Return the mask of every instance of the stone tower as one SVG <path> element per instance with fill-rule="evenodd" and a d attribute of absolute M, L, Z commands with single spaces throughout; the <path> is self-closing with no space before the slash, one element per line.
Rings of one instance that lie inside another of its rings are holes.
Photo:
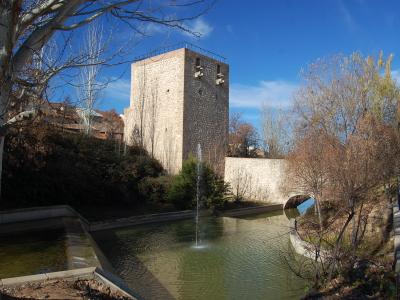
<path fill-rule="evenodd" d="M 224 161 L 228 140 L 229 86 L 229 66 L 217 56 L 200 49 L 195 51 L 186 47 L 141 59 L 132 64 L 130 107 L 124 110 L 125 127 L 124 131 L 125 141 L 129 144 L 142 144 L 148 152 L 160 161 L 168 172 L 175 174 L 181 169 L 182 163 L 191 153 L 196 154 L 198 143 L 202 148 L 203 159 L 208 161 L 212 167 L 222 175 L 224 171 Z"/>

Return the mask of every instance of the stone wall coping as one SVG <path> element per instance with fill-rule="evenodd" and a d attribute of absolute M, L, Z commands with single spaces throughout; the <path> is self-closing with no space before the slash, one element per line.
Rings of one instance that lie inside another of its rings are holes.
<path fill-rule="evenodd" d="M 31 282 L 38 282 L 53 279 L 75 280 L 82 279 L 94 279 L 100 281 L 108 286 L 112 289 L 116 290 L 121 293 L 125 296 L 132 299 L 137 299 L 132 290 L 126 285 L 122 279 L 117 276 L 99 268 L 95 267 L 88 268 L 83 268 L 64 271 L 55 272 L 32 275 L 26 276 L 7 278 L 0 280 L 0 287 L 11 286 L 19 285 L 24 284 Z"/>
<path fill-rule="evenodd" d="M 190 218 L 194 217 L 194 211 L 190 210 L 186 210 L 184 211 L 180 211 L 164 213 L 157 214 L 141 215 L 124 218 L 108 221 L 91 223 L 90 228 L 91 232 L 110 229 L 145 224 L 161 222 L 171 221 Z"/>
<path fill-rule="evenodd" d="M 29 282 L 34 282 L 47 280 L 48 278 L 46 274 L 45 273 L 43 274 L 39 274 L 16 277 L 8 278 L 1 279 L 2 285 L 4 286 L 8 286 L 22 284 Z"/>
<path fill-rule="evenodd" d="M 274 203 L 272 204 L 262 205 L 258 206 L 241 208 L 228 210 L 221 213 L 222 216 L 237 216 L 257 213 L 281 210 L 283 209 L 283 205 L 278 203 Z"/>
<path fill-rule="evenodd" d="M 90 222 L 69 205 L 56 205 L 52 206 L 34 207 L 1 211 L 0 212 L 0 224 L 6 224 L 55 218 L 62 217 L 76 217 L 80 219 L 84 228 L 88 231 L 96 231 L 96 228 L 104 226 L 107 224 L 121 223 L 127 223 L 123 226 L 129 226 L 129 224 L 135 225 L 153 222 L 164 221 L 163 219 L 174 220 L 172 217 L 189 216 L 193 215 L 194 211 L 190 210 L 178 211 L 132 216 L 131 217 L 115 219 L 106 221 Z"/>
<path fill-rule="evenodd" d="M 36 212 L 57 211 L 57 217 L 75 217 L 80 220 L 85 233 L 90 238 L 89 232 L 111 229 L 122 227 L 161 222 L 172 221 L 194 217 L 194 210 L 175 211 L 162 213 L 140 215 L 106 221 L 90 222 L 71 207 L 67 205 L 55 205 L 57 206 L 36 207 L 24 209 L 19 209 L 0 212 L 0 215 L 6 216 L 11 215 L 17 216 L 11 222 L 11 218 L 8 220 L 0 219 L 0 224 L 8 224 L 28 221 L 32 221 L 55 218 L 55 216 L 51 214 L 46 217 L 43 215 L 38 218 L 29 214 L 29 212 Z M 264 212 L 282 209 L 282 204 L 276 203 L 259 206 L 249 207 L 234 209 L 221 212 L 221 216 L 232 216 L 248 214 L 259 212 Z M 66 214 L 62 214 L 62 210 L 65 210 Z M 94 247 L 97 253 L 98 251 L 98 247 Z M 95 242 L 91 239 L 92 244 Z"/>
<path fill-rule="evenodd" d="M 236 157 L 226 156 L 225 159 L 245 160 L 251 160 L 255 161 L 255 160 L 276 161 L 283 161 L 287 159 L 283 158 L 274 158 L 256 157 Z"/>
<path fill-rule="evenodd" d="M 80 219 L 75 217 L 76 218 L 63 218 L 63 222 L 66 234 L 66 250 L 68 265 L 68 269 L 74 269 L 90 267 L 98 267 L 105 268 L 111 271 L 110 265 L 98 247 L 96 243 L 88 232 L 83 225 Z M 86 239 L 82 239 L 83 235 Z"/>
<path fill-rule="evenodd" d="M 0 225 L 2 224 L 15 223 L 19 222 L 40 220 L 61 217 L 78 217 L 82 222 L 85 227 L 89 227 L 89 221 L 80 214 L 69 205 L 55 205 L 53 206 L 33 207 L 27 208 L 8 210 L 4 211 L 0 211 Z"/>

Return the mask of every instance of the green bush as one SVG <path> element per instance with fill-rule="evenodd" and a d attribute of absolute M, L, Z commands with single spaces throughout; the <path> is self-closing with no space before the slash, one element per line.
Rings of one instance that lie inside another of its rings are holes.
<path fill-rule="evenodd" d="M 168 192 L 168 200 L 178 209 L 192 209 L 196 207 L 197 184 L 197 159 L 191 156 L 183 163 L 182 169 L 179 174 L 172 179 L 171 187 Z M 227 199 L 227 195 L 229 191 L 228 185 L 224 183 L 223 179 L 218 175 L 206 164 L 202 163 L 202 173 L 200 184 L 200 188 L 201 202 L 204 207 L 215 209 L 223 206 Z"/>
<path fill-rule="evenodd" d="M 138 185 L 139 193 L 142 199 L 146 199 L 147 203 L 152 205 L 163 204 L 167 203 L 167 195 L 169 188 L 171 184 L 171 176 L 161 176 L 159 177 L 146 177 L 141 180 Z"/>

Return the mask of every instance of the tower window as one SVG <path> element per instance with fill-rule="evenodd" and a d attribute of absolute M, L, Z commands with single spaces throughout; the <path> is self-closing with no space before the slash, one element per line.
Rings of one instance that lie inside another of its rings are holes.
<path fill-rule="evenodd" d="M 216 85 L 221 85 L 225 82 L 224 80 L 224 76 L 221 72 L 221 67 L 218 63 L 217 68 L 216 81 Z"/>
<path fill-rule="evenodd" d="M 198 57 L 197 56 L 196 61 L 195 72 L 194 77 L 199 79 L 204 75 L 202 71 L 203 69 L 203 67 L 201 67 L 200 62 L 200 58 Z"/>

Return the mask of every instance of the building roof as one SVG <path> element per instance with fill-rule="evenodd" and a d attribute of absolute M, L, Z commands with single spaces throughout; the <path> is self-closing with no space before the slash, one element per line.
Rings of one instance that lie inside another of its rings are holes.
<path fill-rule="evenodd" d="M 97 111 L 93 109 L 91 110 L 90 110 L 86 108 L 76 108 L 76 110 L 78 114 L 82 114 L 86 112 L 90 112 L 90 115 L 93 117 L 103 117 L 103 115 Z"/>

